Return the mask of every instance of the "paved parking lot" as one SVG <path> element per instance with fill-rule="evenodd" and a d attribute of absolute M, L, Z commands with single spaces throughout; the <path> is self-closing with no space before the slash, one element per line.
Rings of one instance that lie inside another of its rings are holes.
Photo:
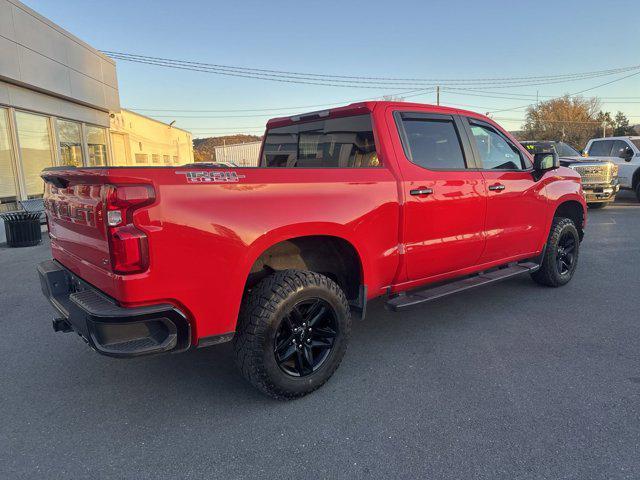
<path fill-rule="evenodd" d="M 0 247 L 0 389 L 0 478 L 445 478 L 515 478 L 640 479 L 640 206 L 626 193 L 615 206 L 592 212 L 574 281 L 562 289 L 541 288 L 525 277 L 454 296 L 397 315 L 384 310 L 380 301 L 374 302 L 365 321 L 356 323 L 351 346 L 340 369 L 324 388 L 301 400 L 282 404 L 261 396 L 236 373 L 228 345 L 181 354 L 131 360 L 116 360 L 94 354 L 74 335 L 54 334 L 49 324 L 53 312 L 41 294 L 34 264 L 49 257 L 48 245 L 11 251 Z"/>

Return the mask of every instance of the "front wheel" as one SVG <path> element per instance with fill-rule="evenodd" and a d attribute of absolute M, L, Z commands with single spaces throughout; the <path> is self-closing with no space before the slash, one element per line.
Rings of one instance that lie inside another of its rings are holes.
<path fill-rule="evenodd" d="M 636 186 L 635 191 L 636 197 L 639 202 L 640 202 L 640 181 L 639 181 Z"/>
<path fill-rule="evenodd" d="M 245 378 L 261 391 L 276 399 L 285 400 L 303 396 L 322 386 L 332 375 L 339 365 L 345 353 L 350 335 L 351 323 L 350 311 L 346 297 L 338 285 L 327 277 L 313 272 L 292 270 L 278 271 L 262 280 L 246 294 L 241 309 L 234 345 L 236 362 Z"/>
<path fill-rule="evenodd" d="M 572 219 L 561 217 L 555 217 L 551 229 L 546 246 L 540 268 L 531 275 L 534 281 L 540 284 L 553 287 L 558 287 L 567 284 L 571 279 L 576 269 L 579 255 L 580 237 L 576 226 Z"/>

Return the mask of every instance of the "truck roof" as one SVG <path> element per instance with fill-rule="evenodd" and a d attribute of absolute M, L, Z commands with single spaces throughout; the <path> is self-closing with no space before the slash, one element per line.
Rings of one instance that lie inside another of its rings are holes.
<path fill-rule="evenodd" d="M 594 138 L 589 141 L 615 140 L 636 140 L 640 139 L 640 136 L 634 135 L 630 135 L 632 136 L 614 136 L 610 137 Z"/>
<path fill-rule="evenodd" d="M 278 117 L 270 119 L 266 124 L 267 128 L 281 127 L 303 121 L 309 121 L 322 118 L 329 118 L 359 114 L 363 114 L 372 111 L 376 108 L 389 107 L 400 107 L 404 109 L 411 108 L 418 108 L 422 109 L 426 107 L 433 113 L 454 114 L 458 113 L 468 115 L 486 118 L 484 115 L 474 112 L 451 107 L 440 106 L 431 104 L 397 101 L 367 101 L 365 102 L 358 102 L 347 105 L 324 110 L 315 111 L 284 117 Z"/>

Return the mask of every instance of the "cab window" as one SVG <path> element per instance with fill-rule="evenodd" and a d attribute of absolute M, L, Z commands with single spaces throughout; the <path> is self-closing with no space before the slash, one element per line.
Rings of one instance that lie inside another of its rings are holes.
<path fill-rule="evenodd" d="M 627 142 L 620 140 L 616 140 L 613 144 L 611 155 L 610 156 L 623 158 L 624 156 L 625 151 L 630 147 L 627 143 Z"/>
<path fill-rule="evenodd" d="M 590 156 L 610 156 L 613 145 L 613 140 L 597 140 L 593 141 L 589 149 L 588 154 Z"/>
<path fill-rule="evenodd" d="M 513 170 L 523 170 L 525 167 L 521 153 L 518 148 L 492 128 L 481 124 L 471 123 L 470 127 L 473 139 L 475 142 L 482 164 L 482 169 Z"/>
<path fill-rule="evenodd" d="M 457 130 L 453 119 L 433 119 L 416 117 L 401 118 L 401 130 L 404 150 L 408 159 L 414 164 L 427 169 L 436 170 L 457 170 L 466 168 L 466 163 Z"/>

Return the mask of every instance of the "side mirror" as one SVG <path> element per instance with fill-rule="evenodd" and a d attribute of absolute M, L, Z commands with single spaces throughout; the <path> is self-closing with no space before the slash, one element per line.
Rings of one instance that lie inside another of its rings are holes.
<path fill-rule="evenodd" d="M 540 152 L 534 154 L 534 170 L 539 178 L 545 173 L 545 172 L 559 168 L 560 164 L 558 155 L 554 152 Z"/>
<path fill-rule="evenodd" d="M 630 147 L 628 146 L 621 152 L 620 157 L 621 158 L 628 162 L 631 160 L 634 155 L 634 150 Z"/>

